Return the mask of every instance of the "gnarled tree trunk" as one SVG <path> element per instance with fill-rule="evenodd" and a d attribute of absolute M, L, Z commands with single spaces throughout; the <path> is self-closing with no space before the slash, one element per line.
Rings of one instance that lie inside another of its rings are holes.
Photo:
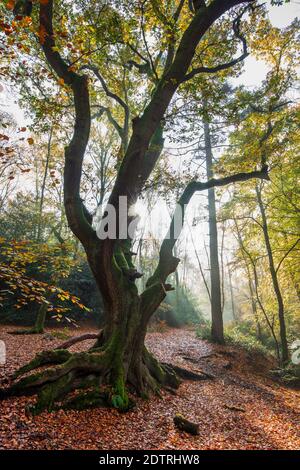
<path fill-rule="evenodd" d="M 66 399 L 68 393 L 77 389 L 93 387 L 94 392 L 83 397 L 81 402 L 85 405 L 101 404 L 103 400 L 120 409 L 127 409 L 129 405 L 128 388 L 144 396 L 150 391 L 158 391 L 161 386 L 177 387 L 179 383 L 177 376 L 169 366 L 160 364 L 146 349 L 144 341 L 149 320 L 172 287 L 167 282 L 168 276 L 175 272 L 180 260 L 173 255 L 173 249 L 176 242 L 174 231 L 175 219 L 171 220 L 170 235 L 162 243 L 157 268 L 146 284 L 146 289 L 139 295 L 135 282 L 139 274 L 134 267 L 130 248 L 131 240 L 110 239 L 100 240 L 92 226 L 92 220 L 80 197 L 80 185 L 83 160 L 89 137 L 91 119 L 89 99 L 88 78 L 73 71 L 60 55 L 55 44 L 52 22 L 53 10 L 53 0 L 40 3 L 40 24 L 45 36 L 42 46 L 47 60 L 55 72 L 73 92 L 76 118 L 73 137 L 65 152 L 64 189 L 64 204 L 69 225 L 74 234 L 81 242 L 86 252 L 87 258 L 103 298 L 105 313 L 105 326 L 101 335 L 92 349 L 85 352 L 72 354 L 66 350 L 45 351 L 36 356 L 31 363 L 16 372 L 15 378 L 38 367 L 48 365 L 52 367 L 20 379 L 8 389 L 1 391 L 2 397 L 13 394 L 38 393 L 38 399 L 33 411 L 37 413 L 44 409 L 52 409 Z M 195 15 L 183 35 L 177 50 L 170 48 L 165 70 L 158 82 L 150 101 L 142 116 L 134 120 L 130 140 L 119 169 L 115 184 L 109 199 L 117 213 L 117 220 L 120 212 L 119 197 L 127 197 L 128 209 L 136 202 L 159 158 L 163 145 L 163 132 L 164 114 L 179 85 L 194 75 L 187 74 L 198 44 L 211 25 L 224 13 L 234 6 L 243 3 L 251 3 L 252 0 L 216 0 L 206 6 L 204 2 L 195 9 Z M 217 180 L 212 179 L 204 183 L 192 181 L 183 192 L 178 202 L 183 220 L 185 207 L 195 192 L 253 178 L 268 178 L 267 166 L 260 171 L 237 174 Z M 174 16 L 175 22 L 184 3 L 180 2 L 179 9 Z M 222 67 L 228 67 L 236 63 L 236 59 Z M 127 216 L 126 227 L 132 220 Z M 102 228 L 106 228 L 104 218 Z"/>

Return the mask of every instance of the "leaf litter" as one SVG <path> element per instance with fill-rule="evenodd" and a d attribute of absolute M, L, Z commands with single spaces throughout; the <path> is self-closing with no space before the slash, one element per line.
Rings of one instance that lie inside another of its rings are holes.
<path fill-rule="evenodd" d="M 121 450 L 132 449 L 150 450 L 177 449 L 205 450 L 212 449 L 300 449 L 300 392 L 286 387 L 273 381 L 267 374 L 272 364 L 260 356 L 255 356 L 233 347 L 213 345 L 197 338 L 194 331 L 186 329 L 169 329 L 163 332 L 152 332 L 147 335 L 147 346 L 161 361 L 175 364 L 195 372 L 200 371 L 208 374 L 207 380 L 183 382 L 175 395 L 163 390 L 161 398 L 155 396 L 148 400 L 137 399 L 137 407 L 122 415 L 117 410 L 102 408 L 80 411 L 70 411 L 44 412 L 36 417 L 26 415 L 25 408 L 35 397 L 14 397 L 0 402 L 0 449 L 54 450 L 59 449 Z M 0 330 L 0 339 L 5 341 L 7 350 L 7 363 L 0 367 L 1 386 L 6 385 L 10 374 L 17 368 L 29 361 L 36 352 L 57 347 L 63 340 L 51 337 L 52 333 L 60 330 L 49 329 L 46 335 L 14 336 L 7 333 L 8 327 L 1 325 Z M 174 427 L 173 417 L 178 413 L 199 425 L 199 433 L 195 437 Z M 71 346 L 70 351 L 80 351 L 92 344 L 93 340 Z M 86 329 L 80 333 L 96 333 L 91 329 Z M 78 331 L 70 330 L 70 335 L 78 335 Z"/>

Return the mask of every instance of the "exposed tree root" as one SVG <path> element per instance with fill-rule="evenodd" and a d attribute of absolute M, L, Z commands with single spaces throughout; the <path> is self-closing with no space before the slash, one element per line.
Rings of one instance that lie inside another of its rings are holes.
<path fill-rule="evenodd" d="M 27 335 L 36 334 L 40 334 L 44 333 L 44 329 L 41 329 L 33 327 L 34 328 L 29 329 L 19 330 L 7 331 L 8 334 L 15 335 Z"/>
<path fill-rule="evenodd" d="M 191 357 L 182 355 L 181 357 L 185 360 L 194 364 L 198 364 L 199 360 Z"/>
<path fill-rule="evenodd" d="M 54 349 L 67 349 L 73 345 L 86 340 L 94 339 L 98 339 L 101 333 L 99 334 L 92 333 L 88 333 L 77 337 L 74 337 L 66 341 Z"/>
<path fill-rule="evenodd" d="M 0 398 L 19 395 L 32 395 L 37 394 L 37 401 L 28 411 L 33 414 L 37 414 L 44 410 L 52 411 L 58 408 L 72 408 L 79 409 L 98 406 L 112 406 L 124 412 L 133 407 L 133 401 L 129 398 L 127 385 L 141 396 L 146 397 L 152 392 L 159 394 L 160 387 L 176 389 L 180 382 L 175 372 L 169 364 L 161 364 L 145 349 L 139 361 L 134 361 L 130 368 L 126 371 L 118 351 L 110 343 L 107 348 L 90 350 L 86 352 L 72 354 L 67 349 L 59 349 L 41 352 L 29 363 L 19 369 L 14 375 L 14 379 L 19 378 L 8 388 L 0 389 Z M 88 391 L 69 398 L 68 394 L 80 389 L 88 389 Z M 35 370 L 49 364 L 51 367 L 37 371 Z M 34 372 L 24 377 L 18 378 L 29 372 Z"/>
<path fill-rule="evenodd" d="M 24 366 L 20 368 L 13 374 L 13 378 L 16 378 L 41 366 L 48 365 L 61 364 L 69 359 L 71 355 L 69 351 L 62 349 L 58 349 L 51 351 L 44 351 L 36 355 L 34 359 Z"/>
<path fill-rule="evenodd" d="M 192 380 L 197 381 L 211 379 L 216 378 L 212 375 L 202 371 L 196 372 L 180 367 L 176 365 L 170 364 L 163 364 L 164 366 L 169 368 L 173 370 L 180 378 L 188 380 Z"/>

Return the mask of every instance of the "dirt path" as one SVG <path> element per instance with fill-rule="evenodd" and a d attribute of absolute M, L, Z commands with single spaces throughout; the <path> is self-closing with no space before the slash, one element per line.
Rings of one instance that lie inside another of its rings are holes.
<path fill-rule="evenodd" d="M 137 408 L 126 414 L 121 414 L 114 410 L 106 409 L 96 409 L 79 412 L 75 411 L 49 413 L 45 412 L 34 418 L 25 416 L 24 408 L 33 398 L 11 398 L 0 403 L 0 449 L 201 449 L 300 449 L 300 393 L 283 387 L 266 378 L 266 363 L 258 358 L 227 347 L 217 347 L 196 338 L 194 332 L 185 330 L 169 330 L 164 333 L 149 333 L 146 339 L 149 347 L 163 362 L 172 362 L 195 371 L 202 370 L 214 375 L 216 378 L 198 382 L 185 381 L 180 387 L 176 395 L 164 393 L 162 399 L 155 397 L 149 401 L 137 400 Z M 13 336 L 6 333 L 8 327 L 0 326 L 0 338 L 6 342 L 8 360 L 5 367 L 0 366 L 0 377 L 4 380 L 7 375 L 33 357 L 36 352 L 54 347 L 62 342 L 61 340 L 50 340 L 48 336 Z M 173 423 L 173 417 L 177 411 L 200 424 L 200 435 L 195 437 L 190 436 L 175 429 Z M 78 346 L 70 349 L 79 350 Z"/>

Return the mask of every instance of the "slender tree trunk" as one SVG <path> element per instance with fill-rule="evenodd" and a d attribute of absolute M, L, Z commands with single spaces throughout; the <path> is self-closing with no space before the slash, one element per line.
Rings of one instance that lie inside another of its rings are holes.
<path fill-rule="evenodd" d="M 32 328 L 28 329 L 16 330 L 8 332 L 9 333 L 15 335 L 25 335 L 36 334 L 40 334 L 44 332 L 44 328 L 47 311 L 48 309 L 47 304 L 43 303 L 39 307 L 34 325 Z"/>
<path fill-rule="evenodd" d="M 53 130 L 53 127 L 51 127 L 49 134 L 48 142 L 47 147 L 47 153 L 45 166 L 42 184 L 41 189 L 41 193 L 39 206 L 38 219 L 37 240 L 39 242 L 41 238 L 42 232 L 42 218 L 44 201 L 45 195 L 46 181 L 48 173 L 49 166 L 51 153 L 51 146 Z"/>
<path fill-rule="evenodd" d="M 221 286 L 219 260 L 218 249 L 218 235 L 216 213 L 215 188 L 208 189 L 209 232 L 209 249 L 210 255 L 211 299 L 211 315 L 212 321 L 211 334 L 212 340 L 220 343 L 224 343 L 223 319 L 222 306 Z M 207 179 L 211 179 L 213 176 L 213 158 L 209 123 L 204 121 L 205 153 L 206 151 L 206 167 Z"/>
<path fill-rule="evenodd" d="M 261 329 L 255 296 L 255 287 L 252 282 L 252 278 L 249 266 L 247 260 L 246 256 L 248 257 L 253 267 L 253 271 L 256 270 L 255 266 L 249 254 L 245 248 L 244 244 L 237 221 L 234 219 L 235 226 L 237 233 L 238 240 L 239 246 L 241 250 L 246 270 L 248 281 L 249 292 L 250 296 L 252 311 L 256 325 L 257 337 L 262 342 L 262 334 Z M 258 293 L 258 288 L 256 290 Z M 276 341 L 277 344 L 277 338 Z"/>
<path fill-rule="evenodd" d="M 233 290 L 232 277 L 231 272 L 229 266 L 228 268 L 228 275 L 230 291 L 231 301 L 232 316 L 234 321 L 237 321 L 236 311 L 235 308 L 234 295 Z"/>
<path fill-rule="evenodd" d="M 278 363 L 280 363 L 280 350 L 278 341 L 276 335 L 274 325 L 274 321 L 270 321 L 268 315 L 260 297 L 259 292 L 259 280 L 257 270 L 256 263 L 249 251 L 246 248 L 241 236 L 238 225 L 235 219 L 235 224 L 237 231 L 240 246 L 242 250 L 247 256 L 251 264 L 253 270 L 254 282 L 254 288 L 257 302 L 263 314 L 267 324 L 269 328 L 274 341 L 274 344 Z M 250 272 L 249 270 L 249 279 L 251 279 Z M 256 321 L 259 321 L 258 317 Z"/>
<path fill-rule="evenodd" d="M 282 363 L 285 364 L 288 362 L 289 358 L 288 346 L 286 334 L 285 314 L 284 309 L 284 304 L 279 283 L 275 266 L 271 244 L 269 234 L 267 217 L 264 204 L 262 198 L 262 192 L 260 187 L 256 184 L 256 191 L 257 199 L 262 219 L 262 226 L 267 254 L 268 255 L 269 267 L 273 285 L 273 288 L 275 293 L 278 306 L 278 315 L 280 331 L 281 347 L 281 355 Z"/>
<path fill-rule="evenodd" d="M 48 309 L 47 304 L 41 304 L 39 308 L 36 319 L 33 329 L 34 332 L 38 334 L 43 333 L 44 331 L 45 322 L 46 318 L 47 311 Z"/>

